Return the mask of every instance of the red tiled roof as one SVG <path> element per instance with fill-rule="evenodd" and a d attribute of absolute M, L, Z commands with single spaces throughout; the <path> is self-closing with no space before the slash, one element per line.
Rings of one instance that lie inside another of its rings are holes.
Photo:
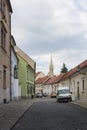
<path fill-rule="evenodd" d="M 50 78 L 45 82 L 46 85 L 50 84 L 54 84 L 55 81 L 57 77 L 55 76 L 54 76 Z"/>
<path fill-rule="evenodd" d="M 36 77 L 42 72 L 37 72 L 36 74 L 35 72 L 35 77 Z"/>
<path fill-rule="evenodd" d="M 59 82 L 64 76 L 66 73 L 61 73 L 61 74 L 57 76 L 55 82 L 54 81 L 55 84 Z"/>
<path fill-rule="evenodd" d="M 87 67 L 87 60 L 84 61 L 74 68 L 72 69 L 64 75 L 63 79 L 65 79 L 74 74 L 77 72 L 78 72 L 79 69 L 83 69 L 83 68 Z"/>
<path fill-rule="evenodd" d="M 71 76 L 77 72 L 78 72 L 78 69 L 82 69 L 86 67 L 87 67 L 87 60 L 84 61 L 77 66 L 72 69 L 68 72 L 63 74 L 59 74 L 61 75 L 51 77 L 51 78 L 48 76 L 43 77 L 36 80 L 36 84 L 55 84 L 59 82 L 61 80 L 63 80 L 69 77 L 70 76 Z"/>
<path fill-rule="evenodd" d="M 50 78 L 47 76 L 43 76 L 45 77 L 40 78 L 35 81 L 36 84 L 42 84 Z"/>

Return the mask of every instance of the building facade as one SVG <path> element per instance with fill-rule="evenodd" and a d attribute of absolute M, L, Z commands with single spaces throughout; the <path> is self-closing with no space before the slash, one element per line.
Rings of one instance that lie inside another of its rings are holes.
<path fill-rule="evenodd" d="M 35 82 L 35 93 L 43 93 L 44 85 L 44 84 L 49 78 L 49 76 L 46 76 L 38 78 Z"/>
<path fill-rule="evenodd" d="M 21 97 L 21 87 L 18 77 L 18 61 L 19 61 L 16 53 L 14 48 L 16 45 L 15 41 L 12 35 L 11 40 L 11 100 L 19 100 Z"/>
<path fill-rule="evenodd" d="M 87 101 L 87 60 L 84 61 L 80 64 L 76 66 L 76 67 L 72 69 L 64 75 L 65 76 L 61 79 L 60 84 L 61 82 L 61 86 L 68 86 L 70 88 L 70 92 L 72 92 L 72 100 L 78 100 Z"/>
<path fill-rule="evenodd" d="M 11 19 L 12 9 L 11 4 L 9 0 L 0 0 L 0 103 L 7 102 L 9 102 L 11 97 L 11 93 L 10 89 L 11 85 L 10 72 L 11 74 L 10 67 L 11 69 L 10 64 L 10 53 L 11 37 Z"/>
<path fill-rule="evenodd" d="M 31 97 L 31 95 L 35 93 L 35 77 L 36 63 L 27 55 L 20 49 L 16 46 L 15 49 L 16 52 L 19 60 L 18 65 L 18 77 L 20 82 L 21 88 L 21 97 L 23 98 L 27 98 Z"/>

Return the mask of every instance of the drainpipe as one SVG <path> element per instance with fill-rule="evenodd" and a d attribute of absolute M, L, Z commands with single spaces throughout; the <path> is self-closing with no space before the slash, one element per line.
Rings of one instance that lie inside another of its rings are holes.
<path fill-rule="evenodd" d="M 10 101 L 12 101 L 12 97 L 11 86 L 11 13 L 12 15 L 11 11 L 9 14 L 10 16 L 9 15 L 10 19 Z"/>
<path fill-rule="evenodd" d="M 34 64 L 34 96 L 35 94 L 35 79 L 36 67 L 36 61 Z"/>
<path fill-rule="evenodd" d="M 69 76 L 69 90 L 70 92 L 71 82 L 71 78 Z"/>

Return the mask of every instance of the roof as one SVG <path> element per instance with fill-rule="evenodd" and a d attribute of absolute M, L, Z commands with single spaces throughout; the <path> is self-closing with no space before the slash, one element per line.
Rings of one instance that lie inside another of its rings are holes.
<path fill-rule="evenodd" d="M 39 78 L 34 82 L 37 84 L 42 84 L 48 80 L 49 78 L 49 76 L 45 76 L 41 78 Z"/>
<path fill-rule="evenodd" d="M 36 72 L 35 74 L 35 78 L 36 77 L 42 72 Z"/>
<path fill-rule="evenodd" d="M 33 60 L 26 54 L 19 48 L 16 46 L 15 45 L 15 50 L 18 56 L 19 56 L 24 60 L 34 69 L 35 69 L 35 64 L 34 60 Z"/>
<path fill-rule="evenodd" d="M 71 76 L 76 73 L 80 70 L 86 67 L 87 67 L 87 60 L 84 61 L 77 66 L 72 69 L 64 75 L 63 79 L 65 79 Z"/>
<path fill-rule="evenodd" d="M 53 84 L 54 84 L 55 81 L 57 77 L 55 76 L 54 76 L 50 78 L 45 82 L 46 85 Z"/>
<path fill-rule="evenodd" d="M 66 73 L 61 73 L 61 74 L 57 76 L 55 82 L 54 81 L 55 84 L 59 82 L 64 76 Z"/>
<path fill-rule="evenodd" d="M 57 76 L 54 75 L 53 77 L 45 76 L 41 78 L 39 78 L 36 80 L 36 84 L 42 84 L 46 85 L 55 84 L 59 82 L 62 78 L 64 75 L 65 74 L 61 74 Z"/>

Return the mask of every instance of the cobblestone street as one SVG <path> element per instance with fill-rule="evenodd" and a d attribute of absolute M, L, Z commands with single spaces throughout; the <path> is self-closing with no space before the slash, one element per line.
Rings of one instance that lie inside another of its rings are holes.
<path fill-rule="evenodd" d="M 46 102 L 41 101 L 33 104 L 24 115 L 15 125 L 11 130 L 87 130 L 87 109 L 80 107 L 80 106 L 69 103 L 57 103 L 56 100 L 52 100 L 50 103 L 50 101 Z"/>

